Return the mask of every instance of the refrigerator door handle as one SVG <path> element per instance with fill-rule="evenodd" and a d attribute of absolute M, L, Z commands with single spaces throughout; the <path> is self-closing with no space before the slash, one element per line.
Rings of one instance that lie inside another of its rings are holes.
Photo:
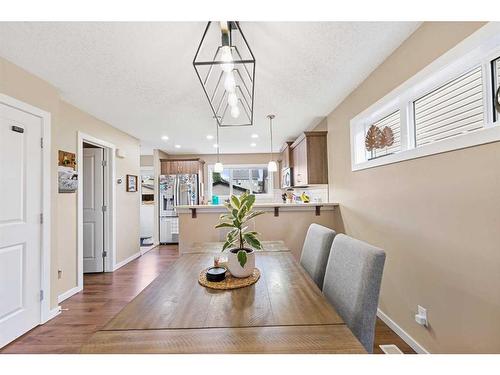
<path fill-rule="evenodd" d="M 179 186 L 179 176 L 177 175 L 175 175 L 175 206 L 177 207 L 179 204 L 179 195 L 180 191 Z"/>

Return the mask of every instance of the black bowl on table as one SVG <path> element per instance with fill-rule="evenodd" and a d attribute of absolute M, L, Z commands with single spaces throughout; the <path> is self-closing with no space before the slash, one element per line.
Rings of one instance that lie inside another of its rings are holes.
<path fill-rule="evenodd" d="M 224 280 L 226 276 L 226 269 L 222 267 L 212 267 L 207 270 L 206 275 L 207 280 L 213 282 L 219 282 Z"/>

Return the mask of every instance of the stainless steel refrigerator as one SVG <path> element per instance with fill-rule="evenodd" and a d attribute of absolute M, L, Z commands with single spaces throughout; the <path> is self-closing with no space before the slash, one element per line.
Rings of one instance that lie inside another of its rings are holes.
<path fill-rule="evenodd" d="M 198 174 L 173 174 L 171 175 L 160 175 L 159 182 L 159 214 L 160 218 L 159 222 L 160 226 L 159 230 L 160 234 L 160 243 L 165 244 L 178 243 L 179 229 L 176 207 L 180 205 L 195 205 L 199 203 L 199 193 L 198 189 L 199 185 Z"/>

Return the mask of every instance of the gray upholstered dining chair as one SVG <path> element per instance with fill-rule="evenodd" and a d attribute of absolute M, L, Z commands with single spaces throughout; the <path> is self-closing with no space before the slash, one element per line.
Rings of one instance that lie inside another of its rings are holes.
<path fill-rule="evenodd" d="M 307 232 L 301 255 L 300 263 L 320 289 L 322 288 L 327 263 L 332 243 L 336 234 L 337 233 L 333 230 L 317 224 L 311 224 Z"/>
<path fill-rule="evenodd" d="M 340 233 L 334 239 L 326 269 L 323 288 L 323 293 L 358 339 L 369 353 L 373 352 L 374 333 L 381 281 L 386 256 L 383 250 Z"/>

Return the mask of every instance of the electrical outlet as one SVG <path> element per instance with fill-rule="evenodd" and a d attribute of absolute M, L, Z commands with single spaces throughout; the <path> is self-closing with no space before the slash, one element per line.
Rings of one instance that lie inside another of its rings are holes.
<path fill-rule="evenodd" d="M 415 320 L 418 324 L 426 327 L 428 326 L 427 313 L 427 309 L 419 305 L 417 305 L 417 313 L 415 316 Z"/>
<path fill-rule="evenodd" d="M 61 279 L 62 275 L 62 271 L 63 270 L 59 269 L 57 275 L 58 275 L 58 279 Z"/>

